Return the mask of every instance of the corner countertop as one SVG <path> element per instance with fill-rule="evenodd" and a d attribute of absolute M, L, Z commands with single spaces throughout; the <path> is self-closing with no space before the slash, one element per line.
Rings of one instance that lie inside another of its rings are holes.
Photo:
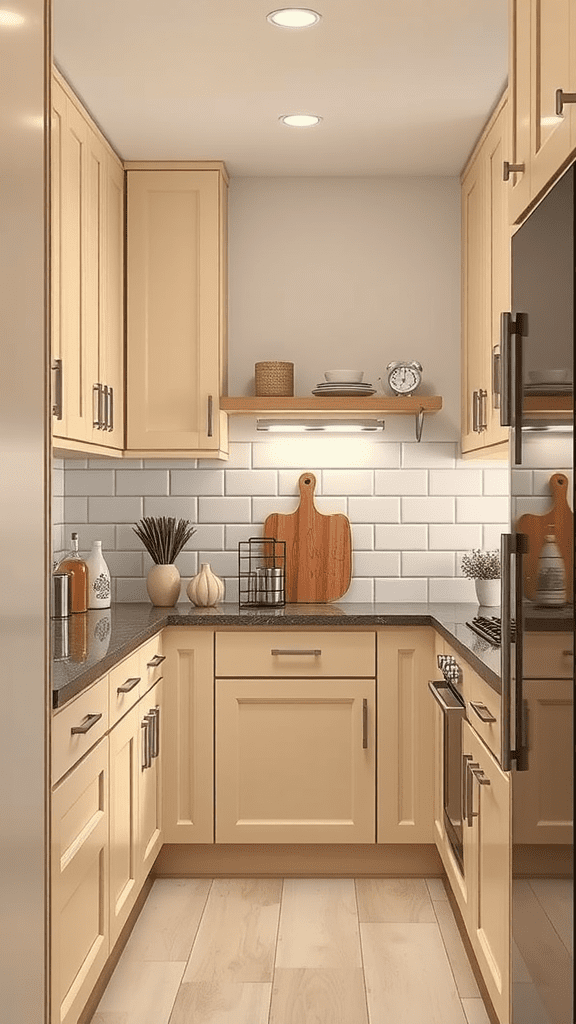
<path fill-rule="evenodd" d="M 142 604 L 116 604 L 110 609 L 73 615 L 69 620 L 52 620 L 52 677 L 53 709 L 61 707 L 165 626 L 193 626 L 217 629 L 221 627 L 280 628 L 284 626 L 349 628 L 412 625 L 432 625 L 496 691 L 500 692 L 500 649 L 483 640 L 467 627 L 466 623 L 478 613 L 478 604 L 393 604 L 389 603 L 293 604 L 278 609 L 258 608 L 240 609 L 237 604 L 223 604 L 213 608 L 196 608 L 187 603 L 168 609 Z M 59 657 L 66 646 L 66 632 L 69 657 Z"/>

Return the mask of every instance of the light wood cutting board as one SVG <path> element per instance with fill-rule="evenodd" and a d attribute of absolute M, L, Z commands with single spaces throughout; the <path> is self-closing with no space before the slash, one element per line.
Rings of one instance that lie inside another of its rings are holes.
<path fill-rule="evenodd" d="M 324 515 L 317 511 L 314 502 L 316 479 L 313 473 L 304 473 L 299 477 L 300 505 L 292 515 L 275 513 L 268 516 L 264 525 L 264 536 L 286 541 L 286 596 L 288 602 L 317 603 L 333 601 L 344 595 L 349 587 L 351 575 L 351 533 L 349 519 L 343 514 Z"/>
<path fill-rule="evenodd" d="M 525 595 L 533 600 L 535 596 L 537 583 L 538 561 L 545 538 L 552 531 L 564 561 L 566 576 L 567 600 L 571 602 L 573 590 L 573 513 L 568 504 L 567 497 L 568 478 L 562 472 L 551 475 L 549 482 L 553 503 L 551 509 L 542 515 L 526 514 L 520 517 L 517 523 L 517 530 L 528 537 L 528 550 L 523 559 L 524 585 Z"/>

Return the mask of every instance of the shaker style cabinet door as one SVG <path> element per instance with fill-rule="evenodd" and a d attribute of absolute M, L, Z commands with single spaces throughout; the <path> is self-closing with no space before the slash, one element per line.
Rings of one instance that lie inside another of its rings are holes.
<path fill-rule="evenodd" d="M 375 839 L 375 679 L 226 679 L 216 681 L 216 843 L 373 843 Z"/>
<path fill-rule="evenodd" d="M 509 223 L 516 223 L 529 205 L 531 197 L 531 46 L 532 0 L 509 0 L 509 118 L 510 130 L 508 146 L 503 158 L 509 165 L 517 167 L 518 171 L 510 171 L 505 175 L 503 163 L 502 172 L 505 186 L 507 190 Z"/>
<path fill-rule="evenodd" d="M 127 175 L 127 448 L 133 452 L 163 453 L 181 452 L 212 457 L 226 454 L 226 415 L 219 413 L 219 397 L 223 390 L 225 330 L 224 282 L 225 266 L 226 179 L 222 168 L 197 170 L 175 169 L 134 169 L 130 164 Z"/>
<path fill-rule="evenodd" d="M 486 299 L 485 204 L 483 161 L 478 154 L 465 174 L 462 184 L 462 385 L 462 448 L 464 452 L 478 448 L 481 444 L 479 431 L 481 390 L 486 386 L 486 329 L 485 306 Z"/>
<path fill-rule="evenodd" d="M 140 774 L 140 706 L 138 702 L 110 731 L 110 838 L 109 849 L 110 871 L 110 947 L 113 947 L 127 919 L 136 899 L 138 891 L 139 856 L 138 843 L 138 798 Z"/>

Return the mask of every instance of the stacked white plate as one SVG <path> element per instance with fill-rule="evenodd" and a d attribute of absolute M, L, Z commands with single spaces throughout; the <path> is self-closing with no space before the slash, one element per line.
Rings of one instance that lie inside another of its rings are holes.
<path fill-rule="evenodd" d="M 377 393 L 370 383 L 347 382 L 318 383 L 312 393 L 316 396 L 323 396 L 328 397 L 333 396 L 342 397 L 369 396 Z"/>

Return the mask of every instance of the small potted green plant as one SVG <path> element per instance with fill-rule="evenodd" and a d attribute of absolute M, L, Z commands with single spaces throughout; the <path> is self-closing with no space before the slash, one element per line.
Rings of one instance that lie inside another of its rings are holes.
<path fill-rule="evenodd" d="M 498 606 L 500 602 L 500 579 L 501 573 L 500 554 L 497 550 L 485 551 L 478 549 L 474 549 L 462 556 L 461 567 L 464 575 L 475 580 L 476 593 L 478 601 L 481 606 Z"/>
<path fill-rule="evenodd" d="M 180 595 L 181 580 L 178 568 L 173 564 L 187 542 L 196 531 L 188 520 L 171 517 L 144 517 L 133 528 L 149 553 L 155 564 L 150 569 L 147 578 L 147 590 L 153 605 L 163 607 L 171 607 L 175 605 Z"/>

